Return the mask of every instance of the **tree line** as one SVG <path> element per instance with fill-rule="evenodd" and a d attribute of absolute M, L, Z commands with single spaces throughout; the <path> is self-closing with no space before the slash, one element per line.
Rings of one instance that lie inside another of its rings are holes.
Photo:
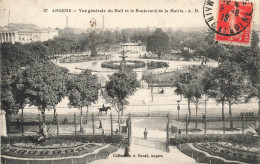
<path fill-rule="evenodd" d="M 178 95 L 182 95 L 187 98 L 188 104 L 188 110 L 189 116 L 191 116 L 190 103 L 194 103 L 196 110 L 196 117 L 197 115 L 198 103 L 202 98 L 203 94 L 205 97 L 205 103 L 206 103 L 207 97 L 215 99 L 217 103 L 222 103 L 222 116 L 224 120 L 225 114 L 224 116 L 225 103 L 227 103 L 229 111 L 229 116 L 232 117 L 232 105 L 239 103 L 247 103 L 250 99 L 254 98 L 258 98 L 258 116 L 260 116 L 260 68 L 259 64 L 260 58 L 258 45 L 259 41 L 258 35 L 253 31 L 251 44 L 249 47 L 226 45 L 221 45 L 217 43 L 213 42 L 207 46 L 210 47 L 215 47 L 215 50 L 219 52 L 219 63 L 218 67 L 214 68 L 210 68 L 203 65 L 195 67 L 188 68 L 186 72 L 178 74 L 175 78 L 174 84 L 175 88 L 175 93 Z M 233 123 L 231 120 L 230 125 L 233 129 Z M 205 115 L 206 113 L 206 104 L 205 105 Z M 212 52 L 212 55 L 217 54 Z M 205 53 L 211 53 L 211 51 L 207 52 Z"/>
<path fill-rule="evenodd" d="M 181 30 L 174 31 L 170 28 L 162 30 L 161 28 L 153 29 L 148 27 L 146 28 L 135 28 L 116 30 L 109 30 L 99 31 L 95 32 L 95 45 L 98 50 L 111 47 L 114 45 L 119 45 L 120 43 L 141 41 L 141 44 L 146 45 L 147 52 L 151 51 L 158 55 L 158 57 L 166 54 L 171 52 L 171 50 L 177 51 L 181 51 L 181 55 L 188 59 L 193 57 L 193 54 L 187 52 L 187 48 L 195 51 L 195 56 L 204 56 L 216 60 L 218 60 L 221 55 L 222 51 L 219 52 L 220 46 L 214 44 L 214 32 L 210 31 L 199 31 L 185 32 Z M 91 41 L 92 32 L 77 34 L 60 32 L 59 36 L 47 41 L 41 42 L 34 42 L 21 45 L 20 43 L 16 43 L 13 47 L 21 52 L 25 55 L 29 56 L 32 58 L 44 58 L 49 59 L 68 54 L 82 53 L 86 51 L 90 51 L 92 46 Z M 5 43 L 1 45 L 6 51 L 10 51 L 10 47 L 9 43 Z M 2 54 L 13 53 L 11 52 L 7 52 Z"/>
<path fill-rule="evenodd" d="M 159 57 L 170 51 L 168 45 L 172 44 L 172 48 L 179 49 L 183 49 L 185 46 L 195 50 L 195 54 L 214 59 L 218 62 L 218 67 L 212 68 L 203 65 L 196 67 L 195 66 L 191 67 L 186 70 L 176 71 L 172 78 L 174 81 L 173 85 L 175 88 L 175 94 L 186 97 L 188 102 L 188 113 L 191 118 L 191 103 L 195 104 L 196 114 L 197 115 L 199 102 L 202 101 L 203 95 L 205 98 L 205 115 L 206 113 L 206 102 L 208 98 L 212 98 L 216 100 L 216 102 L 222 104 L 222 116 L 224 120 L 225 114 L 224 116 L 225 103 L 228 103 L 229 112 L 229 116 L 232 117 L 232 105 L 238 103 L 246 103 L 253 98 L 258 98 L 258 116 L 260 116 L 260 68 L 259 63 L 260 59 L 258 43 L 259 45 L 259 39 L 258 34 L 254 31 L 252 32 L 251 45 L 249 46 L 239 46 L 218 44 L 214 39 L 215 33 L 209 30 L 204 35 L 200 32 L 189 32 L 183 33 L 180 31 L 168 31 L 168 34 L 161 29 L 157 29 L 150 37 L 148 37 L 146 50 L 156 53 Z M 149 73 L 144 73 L 143 77 L 148 83 L 152 83 L 153 79 L 156 75 Z M 233 122 L 229 123 L 233 128 Z"/>
<path fill-rule="evenodd" d="M 87 108 L 98 100 L 98 97 L 101 86 L 98 77 L 89 70 L 85 70 L 78 74 L 70 74 L 67 69 L 56 65 L 47 58 L 44 57 L 45 53 L 40 50 L 28 49 L 28 45 L 14 44 L 1 44 L 1 110 L 6 111 L 6 116 L 8 131 L 10 130 L 8 124 L 10 121 L 12 114 L 16 114 L 20 111 L 22 112 L 22 116 L 21 120 L 23 121 L 23 110 L 26 105 L 35 106 L 37 107 L 41 114 L 42 122 L 45 123 L 45 114 L 46 110 L 53 110 L 53 121 L 56 121 L 56 105 L 62 101 L 64 97 L 68 97 L 69 101 L 68 106 L 80 109 L 80 131 L 83 132 L 82 123 L 82 108 L 87 106 Z M 110 76 L 108 82 L 106 82 L 105 91 L 103 95 L 108 102 L 118 111 L 118 114 L 123 113 L 123 106 L 127 101 L 126 99 L 131 95 L 133 95 L 139 85 L 136 73 L 126 69 L 126 71 L 120 71 Z M 39 43 L 31 43 L 35 45 Z M 31 44 L 30 47 L 34 47 Z"/>

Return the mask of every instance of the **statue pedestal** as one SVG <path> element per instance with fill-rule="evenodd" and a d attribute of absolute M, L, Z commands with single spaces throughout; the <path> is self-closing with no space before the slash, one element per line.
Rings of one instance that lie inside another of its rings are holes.
<path fill-rule="evenodd" d="M 7 136 L 6 120 L 5 115 L 5 111 L 1 110 L 0 113 L 0 136 Z"/>

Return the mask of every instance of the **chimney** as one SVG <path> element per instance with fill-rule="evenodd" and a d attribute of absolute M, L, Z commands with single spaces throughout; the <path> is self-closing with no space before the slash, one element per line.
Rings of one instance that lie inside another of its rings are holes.
<path fill-rule="evenodd" d="M 103 17 L 103 31 L 105 27 L 104 26 L 104 14 Z"/>
<path fill-rule="evenodd" d="M 66 28 L 68 28 L 68 16 L 66 16 Z"/>

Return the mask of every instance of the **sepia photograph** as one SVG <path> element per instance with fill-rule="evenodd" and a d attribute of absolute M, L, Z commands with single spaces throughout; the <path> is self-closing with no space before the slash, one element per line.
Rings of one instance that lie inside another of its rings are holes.
<path fill-rule="evenodd" d="M 0 124 L 1 164 L 194 164 L 198 163 L 213 164 L 260 164 L 260 158 L 260 0 L 254 0 L 72 0 L 0 0 L 0 52 L 1 84 L 0 95 L 1 99 Z"/>

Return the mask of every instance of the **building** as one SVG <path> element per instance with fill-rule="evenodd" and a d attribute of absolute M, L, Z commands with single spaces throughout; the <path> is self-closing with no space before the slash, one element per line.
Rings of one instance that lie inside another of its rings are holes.
<path fill-rule="evenodd" d="M 138 43 L 134 43 L 130 42 L 126 43 L 121 43 L 120 46 L 121 46 L 120 48 L 120 52 L 125 51 L 134 53 L 142 51 L 142 48 L 140 40 Z"/>
<path fill-rule="evenodd" d="M 58 36 L 58 31 L 50 28 L 39 28 L 37 25 L 33 24 L 20 24 L 12 23 L 8 25 L 1 28 L 0 31 L 0 43 L 9 42 L 13 43 L 18 42 L 23 43 L 21 44 L 39 41 L 45 41 L 51 39 L 55 36 Z"/>

